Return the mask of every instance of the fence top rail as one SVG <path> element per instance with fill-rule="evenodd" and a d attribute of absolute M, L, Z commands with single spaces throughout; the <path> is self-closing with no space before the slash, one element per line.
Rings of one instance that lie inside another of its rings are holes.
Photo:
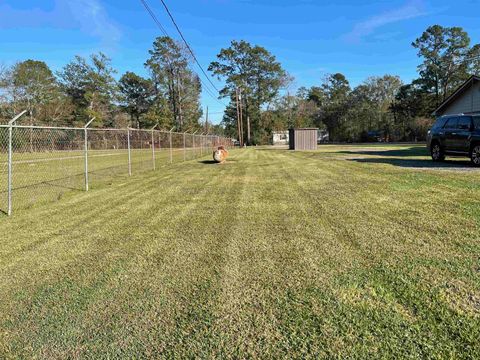
<path fill-rule="evenodd" d="M 116 131 L 127 132 L 133 129 L 121 128 L 88 128 L 88 131 L 110 131 L 114 132 Z"/>
<path fill-rule="evenodd" d="M 211 137 L 224 138 L 217 135 L 208 134 L 206 135 L 191 133 L 177 132 L 165 130 L 150 129 L 118 128 L 87 128 L 88 131 L 103 131 L 122 132 L 126 132 L 130 131 L 139 132 L 151 133 L 152 131 L 156 133 L 174 134 L 181 135 L 190 135 L 198 137 L 202 136 L 206 138 L 213 138 Z M 0 128 L 16 128 L 23 129 L 56 130 L 65 130 L 84 131 L 87 129 L 84 127 L 62 127 L 50 126 L 28 125 L 18 125 L 14 124 L 12 125 L 4 124 L 0 124 Z"/>
<path fill-rule="evenodd" d="M 66 127 L 43 126 L 29 125 L 11 125 L 11 126 L 3 124 L 0 124 L 0 128 L 10 128 L 8 127 L 16 128 L 33 129 L 37 129 L 56 130 L 84 130 L 84 128 Z"/>

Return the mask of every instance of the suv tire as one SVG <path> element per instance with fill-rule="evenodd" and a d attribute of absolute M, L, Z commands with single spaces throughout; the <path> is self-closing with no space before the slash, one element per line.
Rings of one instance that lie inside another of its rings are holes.
<path fill-rule="evenodd" d="M 480 166 L 480 144 L 475 144 L 472 148 L 470 155 L 471 163 L 475 166 Z"/>
<path fill-rule="evenodd" d="M 436 142 L 431 145 L 431 156 L 433 161 L 437 162 L 444 161 L 445 159 L 445 155 L 443 150 L 439 143 Z M 479 149 L 480 151 L 480 146 Z"/>

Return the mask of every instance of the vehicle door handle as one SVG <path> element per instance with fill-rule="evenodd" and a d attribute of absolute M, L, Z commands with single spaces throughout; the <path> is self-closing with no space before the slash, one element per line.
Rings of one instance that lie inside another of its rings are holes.
<path fill-rule="evenodd" d="M 451 133 L 451 135 L 457 135 L 457 133 L 453 133 L 455 132 Z"/>

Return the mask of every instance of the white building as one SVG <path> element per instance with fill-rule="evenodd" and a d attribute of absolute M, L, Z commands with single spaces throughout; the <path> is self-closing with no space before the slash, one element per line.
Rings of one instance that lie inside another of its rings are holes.
<path fill-rule="evenodd" d="M 289 143 L 289 132 L 287 131 L 275 131 L 272 133 L 273 137 L 272 144 L 275 145 L 288 145 Z"/>
<path fill-rule="evenodd" d="M 463 84 L 439 106 L 434 112 L 435 117 L 436 116 L 466 114 L 480 113 L 480 76 L 472 76 Z"/>

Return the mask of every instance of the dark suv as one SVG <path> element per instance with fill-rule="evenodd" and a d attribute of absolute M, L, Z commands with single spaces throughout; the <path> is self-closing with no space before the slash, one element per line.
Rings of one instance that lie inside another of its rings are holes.
<path fill-rule="evenodd" d="M 432 128 L 428 131 L 427 140 L 427 147 L 434 161 L 443 161 L 446 155 L 453 156 L 468 156 L 471 160 L 472 164 L 476 166 L 480 166 L 480 114 L 476 115 L 465 115 L 448 115 L 438 118 Z"/>

